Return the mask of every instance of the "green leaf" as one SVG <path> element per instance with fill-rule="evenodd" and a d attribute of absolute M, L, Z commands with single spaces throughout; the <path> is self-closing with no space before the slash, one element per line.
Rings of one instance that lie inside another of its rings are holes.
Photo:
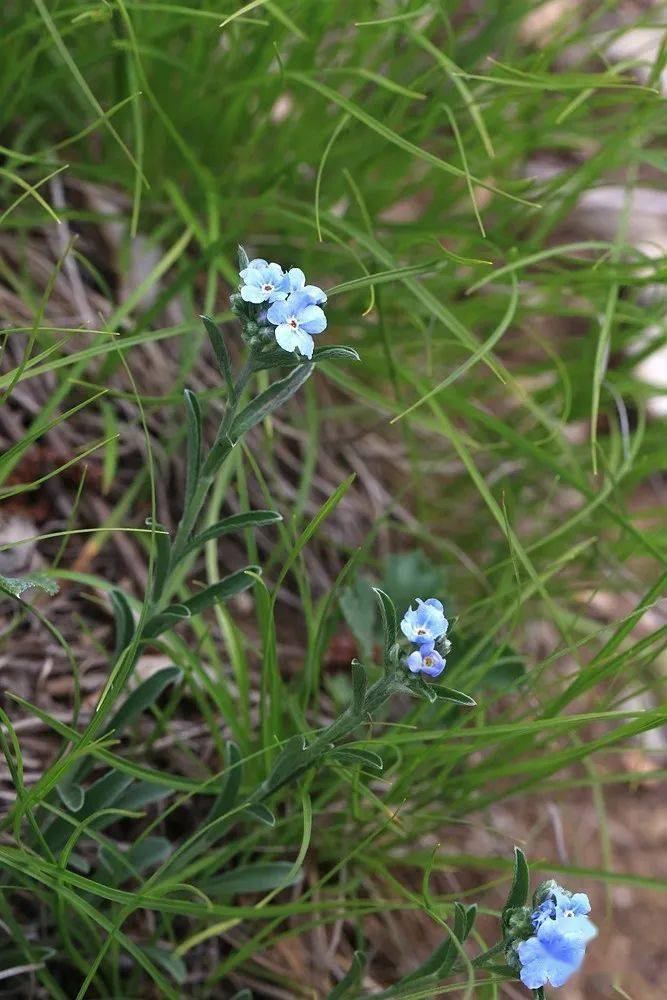
<path fill-rule="evenodd" d="M 294 871 L 294 865 L 290 862 L 274 862 L 246 865 L 241 865 L 231 871 L 207 880 L 201 886 L 207 894 L 213 892 L 217 895 L 231 895 L 248 892 L 266 892 L 278 888 L 292 886 L 302 879 L 302 870 Z"/>
<path fill-rule="evenodd" d="M 152 593 L 154 599 L 158 599 L 162 592 L 169 568 L 171 547 L 169 534 L 164 526 L 158 522 L 154 522 L 152 518 L 147 518 L 146 523 L 149 528 L 155 527 L 155 538 L 156 553 Z"/>
<path fill-rule="evenodd" d="M 269 827 L 274 827 L 276 822 L 275 816 L 267 807 L 260 803 L 255 803 L 246 807 L 243 811 L 253 816 L 253 817 Z"/>
<path fill-rule="evenodd" d="M 116 808 L 131 811 L 140 811 L 146 806 L 165 798 L 173 793 L 173 789 L 169 786 L 147 781 L 133 781 L 116 799 L 115 804 Z M 97 828 L 101 828 L 113 822 L 113 817 L 103 818 Z"/>
<path fill-rule="evenodd" d="M 262 525 L 282 521 L 282 515 L 276 511 L 268 510 L 255 510 L 230 516 L 209 527 L 193 538 L 186 547 L 185 554 L 193 551 L 210 541 L 232 532 L 251 527 L 258 527 Z"/>
<path fill-rule="evenodd" d="M 130 643 L 134 634 L 134 620 L 129 603 L 123 592 L 118 589 L 113 589 L 110 594 L 115 620 L 115 658 L 117 658 L 121 651 L 127 647 Z"/>
<path fill-rule="evenodd" d="M 378 600 L 380 609 L 384 638 L 384 652 L 385 660 L 387 660 L 391 649 L 396 642 L 398 630 L 398 622 L 396 610 L 393 601 L 382 589 L 374 587 L 373 590 Z"/>
<path fill-rule="evenodd" d="M 187 968 L 181 957 L 163 947 L 145 944 L 140 946 L 142 951 L 157 964 L 161 966 L 179 985 L 183 985 L 187 977 Z"/>
<path fill-rule="evenodd" d="M 111 769 L 105 773 L 86 790 L 82 807 L 77 812 L 76 817 L 78 821 L 83 820 L 100 810 L 114 805 L 121 794 L 134 781 L 131 776 Z M 56 853 L 63 847 L 72 830 L 71 824 L 64 819 L 58 817 L 44 833 L 45 840 L 51 850 Z M 99 825 L 95 822 L 95 828 Z"/>
<path fill-rule="evenodd" d="M 204 610 L 229 598 L 247 589 L 257 581 L 253 578 L 261 573 L 261 567 L 252 565 L 227 576 L 196 594 L 185 601 L 183 606 L 188 610 L 191 615 L 197 614 Z"/>
<path fill-rule="evenodd" d="M 351 965 L 348 971 L 343 978 L 332 990 L 328 995 L 327 1000 L 343 1000 L 359 996 L 358 990 L 366 963 L 366 954 L 362 951 L 355 951 Z M 351 993 L 352 989 L 356 992 Z"/>
<path fill-rule="evenodd" d="M 434 684 L 431 689 L 434 693 L 436 698 L 449 701 L 468 707 L 475 707 L 478 703 L 468 695 L 455 689 L 438 684 Z"/>
<path fill-rule="evenodd" d="M 110 720 L 107 732 L 114 731 L 114 735 L 119 735 L 125 728 L 135 722 L 140 715 L 148 708 L 154 704 L 167 686 L 180 680 L 182 673 L 178 667 L 171 666 L 157 671 L 141 683 L 127 698 Z"/>
<path fill-rule="evenodd" d="M 72 812 L 78 812 L 82 807 L 84 802 L 85 794 L 83 787 L 79 784 L 75 782 L 70 783 L 67 779 L 70 775 L 66 775 L 64 779 L 56 785 L 56 791 L 63 804 Z"/>
<path fill-rule="evenodd" d="M 253 1000 L 253 996 L 252 991 L 247 988 L 243 988 L 232 996 L 230 1000 Z"/>
<path fill-rule="evenodd" d="M 250 261 L 246 251 L 243 246 L 239 244 L 238 247 L 238 264 L 239 272 L 245 269 L 249 266 Z"/>
<path fill-rule="evenodd" d="M 308 362 L 299 365 L 286 377 L 273 383 L 263 392 L 253 399 L 235 419 L 230 430 L 230 438 L 236 440 L 292 397 L 312 374 L 314 367 L 312 363 Z"/>
<path fill-rule="evenodd" d="M 152 837 L 148 836 L 122 853 L 126 864 L 113 853 L 103 846 L 100 849 L 100 859 L 109 874 L 108 883 L 118 886 L 135 877 L 134 872 L 141 873 L 166 861 L 170 856 L 173 850 L 171 842 L 164 837 Z"/>
<path fill-rule="evenodd" d="M 0 573 L 0 590 L 4 590 L 13 596 L 19 598 L 27 590 L 33 588 L 37 588 L 42 590 L 51 596 L 53 596 L 58 593 L 59 587 L 55 581 L 41 574 L 31 574 L 18 578 L 5 576 Z"/>
<path fill-rule="evenodd" d="M 416 696 L 432 704 L 436 702 L 438 697 L 436 686 L 425 681 L 421 674 L 406 674 L 402 681 L 402 685 L 403 689 Z"/>
<path fill-rule="evenodd" d="M 317 759 L 323 755 L 327 748 L 322 748 L 319 752 L 315 752 L 307 743 L 303 734 L 295 734 L 283 746 L 265 782 L 265 789 L 274 790 L 288 780 L 292 780 L 304 773 L 314 764 Z"/>
<path fill-rule="evenodd" d="M 180 622 L 191 617 L 192 611 L 184 604 L 173 604 L 168 606 L 165 610 L 148 621 L 143 628 L 142 635 L 143 638 L 153 638 Z"/>
<path fill-rule="evenodd" d="M 188 389 L 184 389 L 184 395 L 186 410 L 187 441 L 186 448 L 186 468 L 185 509 L 189 506 L 198 481 L 201 463 L 202 429 L 202 418 L 200 405 L 196 394 Z"/>
<path fill-rule="evenodd" d="M 335 748 L 327 754 L 327 760 L 343 764 L 357 765 L 379 771 L 383 771 L 383 762 L 381 757 L 374 752 L 360 748 L 343 746 Z"/>
<path fill-rule="evenodd" d="M 201 319 L 207 331 L 218 365 L 220 371 L 224 378 L 230 393 L 233 393 L 234 387 L 233 376 L 229 354 L 223 334 L 218 326 L 211 317 L 202 314 Z"/>
<path fill-rule="evenodd" d="M 354 659 L 351 665 L 353 680 L 353 693 L 352 708 L 354 713 L 358 715 L 362 712 L 364 700 L 366 695 L 367 687 L 367 678 L 365 669 L 358 659 Z"/>
<path fill-rule="evenodd" d="M 530 883 L 530 877 L 529 870 L 525 855 L 519 848 L 515 846 L 514 851 L 515 856 L 514 861 L 514 870 L 513 879 L 503 911 L 503 917 L 511 909 L 526 905 Z"/>
<path fill-rule="evenodd" d="M 243 768 L 240 762 L 241 758 L 240 752 L 236 744 L 232 741 L 227 741 L 225 766 L 228 771 L 223 788 L 215 799 L 208 814 L 206 822 L 210 823 L 219 817 L 229 812 L 235 806 L 243 774 Z"/>
<path fill-rule="evenodd" d="M 267 370 L 279 367 L 295 367 L 301 363 L 300 359 L 290 352 L 281 349 L 263 352 L 256 357 L 253 366 L 255 371 Z M 331 345 L 324 347 L 315 347 L 310 360 L 312 364 L 327 361 L 360 361 L 360 357 L 357 351 L 347 346 L 339 345 Z"/>

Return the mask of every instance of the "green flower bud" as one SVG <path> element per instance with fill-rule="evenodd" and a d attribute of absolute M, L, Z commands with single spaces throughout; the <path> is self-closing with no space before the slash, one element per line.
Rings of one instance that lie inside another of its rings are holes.
<path fill-rule="evenodd" d="M 532 910 L 528 907 L 524 906 L 514 908 L 508 911 L 505 915 L 505 939 L 508 941 L 517 941 L 524 940 L 533 935 L 534 931 L 532 920 Z"/>

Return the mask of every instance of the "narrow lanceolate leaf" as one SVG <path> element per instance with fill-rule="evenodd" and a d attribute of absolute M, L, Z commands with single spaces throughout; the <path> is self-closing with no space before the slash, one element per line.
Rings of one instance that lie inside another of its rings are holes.
<path fill-rule="evenodd" d="M 56 792 L 63 803 L 71 812 L 78 812 L 83 806 L 85 794 L 82 786 L 76 782 L 68 780 L 69 775 L 66 775 L 64 779 L 56 785 Z"/>
<path fill-rule="evenodd" d="M 346 765 L 357 765 L 379 771 L 383 771 L 383 762 L 381 757 L 374 752 L 359 748 L 343 746 L 333 749 L 327 756 L 327 760 Z"/>
<path fill-rule="evenodd" d="M 229 575 L 216 583 L 211 585 L 185 601 L 184 605 L 192 615 L 196 614 L 237 594 L 249 588 L 255 581 L 254 577 L 261 575 L 261 568 L 257 566 L 250 566 Z"/>
<path fill-rule="evenodd" d="M 243 270 L 249 266 L 250 261 L 247 253 L 242 245 L 238 245 L 238 259 L 239 271 Z"/>
<path fill-rule="evenodd" d="M 127 726 L 133 724 L 145 710 L 155 703 L 164 690 L 169 684 L 177 682 L 182 676 L 181 670 L 174 665 L 160 670 L 153 674 L 140 684 L 126 699 L 110 721 L 108 729 L 113 731 L 115 735 L 119 735 Z"/>
<path fill-rule="evenodd" d="M 274 827 L 276 822 L 274 814 L 267 807 L 259 803 L 258 803 L 247 806 L 244 811 L 267 826 Z"/>
<path fill-rule="evenodd" d="M 513 880 L 503 911 L 503 916 L 512 908 L 524 906 L 527 900 L 529 890 L 530 880 L 529 870 L 525 855 L 516 845 L 514 849 L 515 855 Z"/>
<path fill-rule="evenodd" d="M 351 1000 L 359 995 L 359 986 L 366 963 L 366 954 L 362 951 L 356 951 L 353 958 L 350 968 L 343 978 L 332 990 L 328 995 L 327 1000 Z"/>
<path fill-rule="evenodd" d="M 157 615 L 148 621 L 144 627 L 142 634 L 143 639 L 153 638 L 182 621 L 191 617 L 191 610 L 183 604 L 172 604 L 167 607 L 164 612 Z"/>
<path fill-rule="evenodd" d="M 190 390 L 184 389 L 184 395 L 186 412 L 187 434 L 186 467 L 185 508 L 187 508 L 195 489 L 198 480 L 201 462 L 202 418 L 200 405 L 196 394 Z"/>
<path fill-rule="evenodd" d="M 248 892 L 267 892 L 279 887 L 285 887 L 293 885 L 300 881 L 302 877 L 302 870 L 294 870 L 294 865 L 290 862 L 278 862 L 259 863 L 251 865 L 241 865 L 230 871 L 206 880 L 201 886 L 207 894 L 213 892 L 219 895 L 231 895 Z"/>
<path fill-rule="evenodd" d="M 248 404 L 244 410 L 234 420 L 230 433 L 231 439 L 237 439 L 291 398 L 312 374 L 314 367 L 311 362 L 298 365 L 286 378 L 275 382 Z"/>
<path fill-rule="evenodd" d="M 450 688 L 436 683 L 432 688 L 437 698 L 450 701 L 462 705 L 469 707 L 475 707 L 477 702 L 468 695 L 455 689 Z"/>
<path fill-rule="evenodd" d="M 436 968 L 428 971 L 435 971 L 439 978 L 445 978 L 450 972 L 456 960 L 460 953 L 457 945 L 462 945 L 469 933 L 476 915 L 476 907 L 466 907 L 457 901 L 454 905 L 455 909 L 455 916 L 453 934 L 447 943 L 447 947 L 441 958 L 440 964 Z"/>
<path fill-rule="evenodd" d="M 228 741 L 226 747 L 226 768 L 227 772 L 223 788 L 215 799 L 206 820 L 207 825 L 232 810 L 236 802 L 243 774 L 243 767 L 239 750 L 234 742 Z"/>
<path fill-rule="evenodd" d="M 24 576 L 19 578 L 6 576 L 0 574 L 0 591 L 3 590 L 15 597 L 21 597 L 24 592 L 32 588 L 37 588 L 42 590 L 52 596 L 58 592 L 59 588 L 57 583 L 49 578 L 39 574 L 33 574 Z"/>
<path fill-rule="evenodd" d="M 367 680 L 366 673 L 363 666 L 358 659 L 354 659 L 351 665 L 353 681 L 353 698 L 352 707 L 355 714 L 360 714 L 362 710 L 367 688 Z"/>
<path fill-rule="evenodd" d="M 268 510 L 256 510 L 230 516 L 210 526 L 192 539 L 185 550 L 186 553 L 196 550 L 207 542 L 218 538 L 229 533 L 249 528 L 277 522 L 282 520 L 282 515 L 276 511 Z"/>
<path fill-rule="evenodd" d="M 218 365 L 220 371 L 224 378 L 230 392 L 233 391 L 233 376 L 229 354 L 224 336 L 219 327 L 211 317 L 204 315 L 199 318 L 201 318 L 209 337 Z"/>
<path fill-rule="evenodd" d="M 159 598 L 163 588 L 169 570 L 170 554 L 171 549 L 169 536 L 164 525 L 157 522 L 153 522 L 153 518 L 147 518 L 146 523 L 149 528 L 155 527 L 155 533 L 154 537 L 156 550 L 153 585 L 152 591 L 154 599 Z"/>
<path fill-rule="evenodd" d="M 113 589 L 110 594 L 115 620 L 115 653 L 116 659 L 122 650 L 128 646 L 134 633 L 134 620 L 129 603 L 123 592 L 118 589 Z"/>
<path fill-rule="evenodd" d="M 387 659 L 390 651 L 396 641 L 398 630 L 398 620 L 396 610 L 392 600 L 384 591 L 379 588 L 373 588 L 378 600 L 381 614 L 384 637 L 384 649 L 385 659 Z"/>
<path fill-rule="evenodd" d="M 295 367 L 301 363 L 293 353 L 281 349 L 264 352 L 256 357 L 253 370 L 257 371 L 266 370 L 277 367 Z M 342 345 L 331 345 L 324 347 L 315 347 L 311 360 L 313 364 L 326 361 L 359 361 L 360 357 L 357 351 L 350 347 Z"/>

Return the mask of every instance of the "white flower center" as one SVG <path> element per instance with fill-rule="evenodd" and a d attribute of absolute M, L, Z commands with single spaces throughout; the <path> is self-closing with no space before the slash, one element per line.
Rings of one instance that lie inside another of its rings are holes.
<path fill-rule="evenodd" d="M 571 909 L 564 911 L 564 917 L 569 918 L 571 918 L 575 916 L 574 911 Z"/>

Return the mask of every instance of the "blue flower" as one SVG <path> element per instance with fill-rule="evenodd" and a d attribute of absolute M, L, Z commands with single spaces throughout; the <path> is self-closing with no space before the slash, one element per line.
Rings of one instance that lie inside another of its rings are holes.
<path fill-rule="evenodd" d="M 257 304 L 264 302 L 274 302 L 286 299 L 290 290 L 290 283 L 288 277 L 277 263 L 267 263 L 265 259 L 258 258 L 251 261 L 248 266 L 239 272 L 243 283 L 240 289 L 241 296 L 244 301 Z"/>
<path fill-rule="evenodd" d="M 590 911 L 590 903 L 586 893 L 573 894 L 554 884 L 550 894 L 533 913 L 531 918 L 536 933 L 518 945 L 518 954 L 521 964 L 520 979 L 529 989 L 536 989 L 547 984 L 557 987 L 562 985 L 580 966 L 584 957 L 586 944 L 597 935 L 597 930 L 587 916 Z"/>
<path fill-rule="evenodd" d="M 267 315 L 269 322 L 276 326 L 275 333 L 276 341 L 284 350 L 292 352 L 298 349 L 302 356 L 312 358 L 314 344 L 312 336 L 322 332 L 328 326 L 323 309 L 313 303 L 305 289 L 291 294 L 283 301 L 275 301 L 268 310 Z"/>
<path fill-rule="evenodd" d="M 288 272 L 289 287 L 291 292 L 298 292 L 302 291 L 308 295 L 312 303 L 319 305 L 326 303 L 327 299 L 326 293 L 320 288 L 314 285 L 307 285 L 304 273 L 300 268 L 291 268 Z"/>
<path fill-rule="evenodd" d="M 434 648 L 433 642 L 427 642 L 422 644 L 408 656 L 406 662 L 408 667 L 412 673 L 422 672 L 430 676 L 435 677 L 439 676 L 444 670 L 446 665 L 446 661 Z"/>
<path fill-rule="evenodd" d="M 419 645 L 430 643 L 432 648 L 436 640 L 447 633 L 448 622 L 444 615 L 444 609 L 442 603 L 433 597 L 424 602 L 420 599 L 416 599 L 417 606 L 415 610 L 410 606 L 402 619 L 400 627 L 405 636 L 412 642 Z"/>
<path fill-rule="evenodd" d="M 538 908 L 532 915 L 533 926 L 538 929 L 545 920 L 561 915 L 570 918 L 574 917 L 585 916 L 590 913 L 591 908 L 588 896 L 584 893 L 571 893 L 556 884 L 550 895 Z"/>

